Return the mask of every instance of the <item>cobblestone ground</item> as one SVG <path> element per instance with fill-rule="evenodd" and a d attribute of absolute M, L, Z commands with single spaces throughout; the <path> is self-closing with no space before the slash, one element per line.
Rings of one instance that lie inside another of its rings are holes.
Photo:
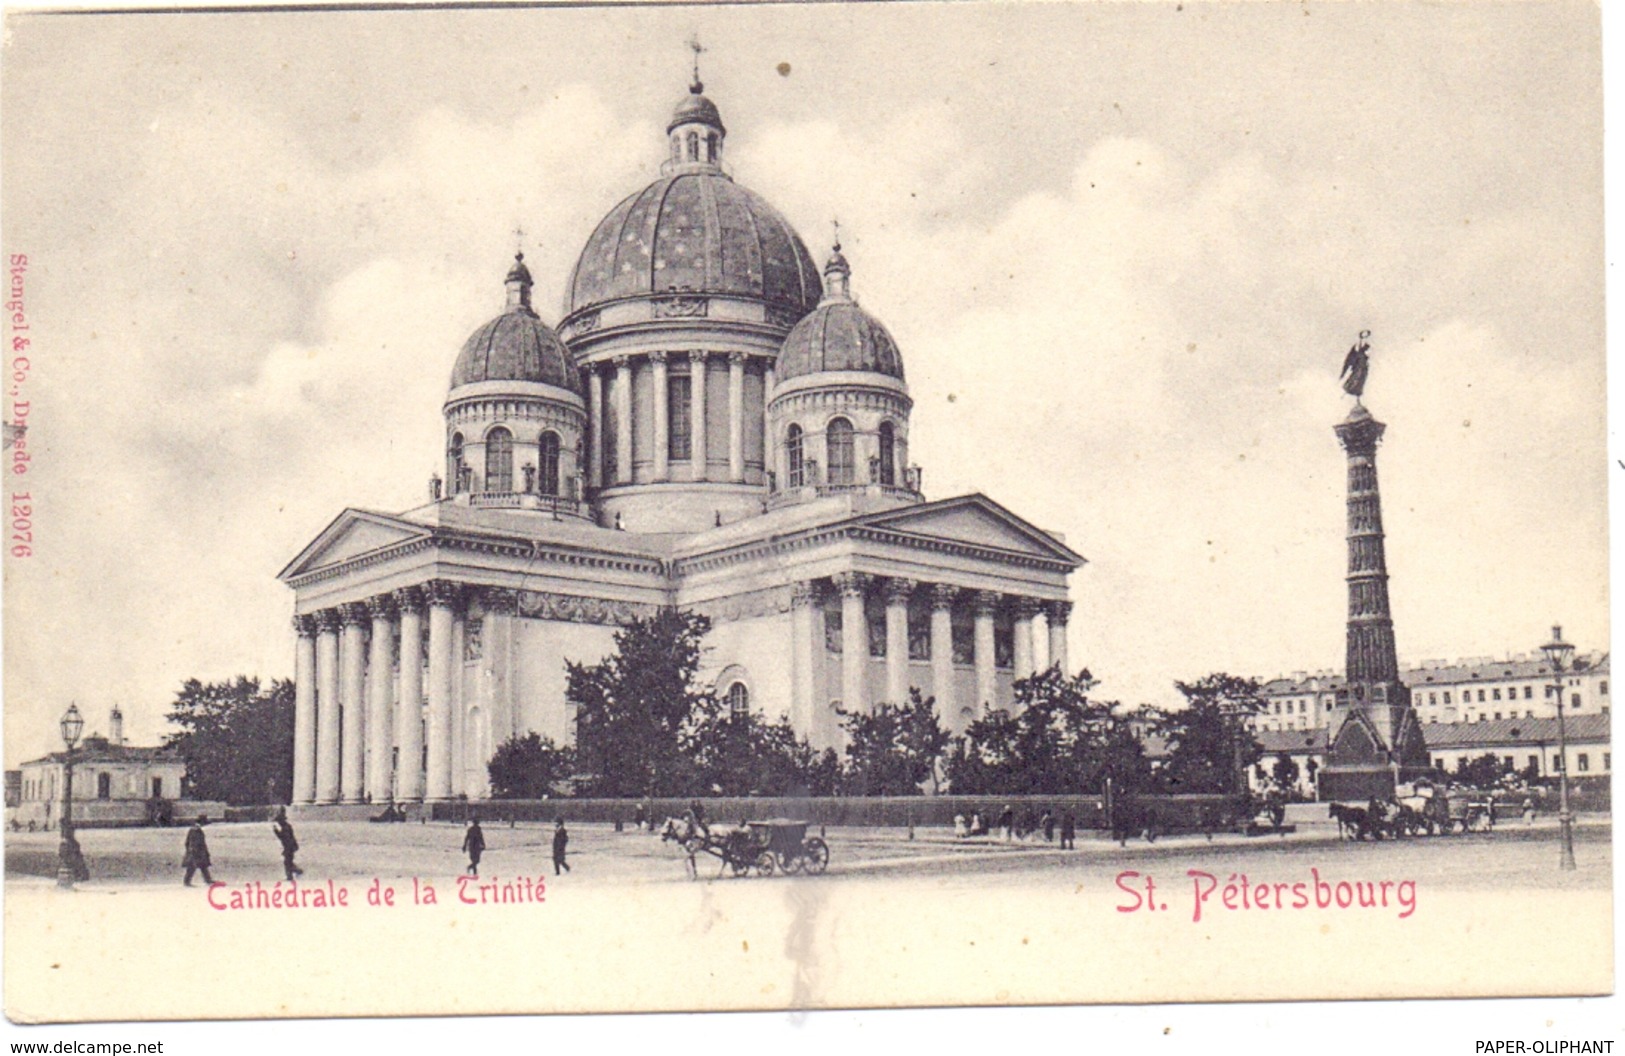
<path fill-rule="evenodd" d="M 1528 828 L 1519 820 L 1487 833 L 1366 843 L 1340 841 L 1333 826 L 1305 817 L 1296 833 L 1285 837 L 1181 836 L 1133 841 L 1124 849 L 1098 832 L 1080 833 L 1077 850 L 1064 851 L 1042 841 L 956 840 L 945 831 L 831 827 L 824 833 L 831 850 L 828 877 L 875 882 L 898 877 L 930 877 L 945 885 L 1108 880 L 1124 869 L 1182 873 L 1187 867 L 1218 874 L 1284 875 L 1314 866 L 1349 874 L 1408 876 L 1434 886 L 1473 890 L 1513 888 L 1610 888 L 1611 824 L 1607 816 L 1583 817 L 1576 826 L 1578 872 L 1559 873 L 1556 821 L 1543 818 Z M 463 871 L 462 828 L 453 825 L 311 822 L 298 826 L 304 880 L 455 876 Z M 569 883 L 687 883 L 686 855 L 675 845 L 636 830 L 617 833 L 607 824 L 572 827 Z M 80 841 L 93 876 L 88 887 L 118 888 L 179 883 L 184 829 L 81 830 Z M 282 878 L 279 847 L 268 823 L 214 824 L 207 828 L 215 878 L 233 883 Z M 481 870 L 487 876 L 551 874 L 551 825 L 491 825 L 485 829 L 487 847 Z M 5 838 L 5 871 L 10 882 L 42 882 L 55 875 L 57 842 L 52 833 L 11 833 Z M 700 880 L 729 879 L 719 859 L 701 854 L 697 863 Z"/>

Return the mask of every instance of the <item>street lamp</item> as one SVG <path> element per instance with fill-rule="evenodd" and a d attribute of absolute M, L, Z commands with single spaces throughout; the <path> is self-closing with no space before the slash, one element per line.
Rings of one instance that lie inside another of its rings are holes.
<path fill-rule="evenodd" d="M 1559 725 L 1559 739 L 1560 819 L 1561 837 L 1560 869 L 1571 872 L 1577 868 L 1573 846 L 1572 818 L 1569 807 L 1567 743 L 1563 699 L 1564 689 L 1563 674 L 1570 666 L 1576 646 L 1561 639 L 1561 626 L 1553 626 L 1553 640 L 1542 646 L 1541 650 L 1552 668 L 1555 684 L 1557 714 Z"/>
<path fill-rule="evenodd" d="M 73 830 L 72 817 L 72 795 L 73 753 L 84 727 L 84 721 L 75 704 L 71 704 L 60 720 L 60 732 L 66 747 L 64 766 L 65 777 L 62 814 L 60 820 L 59 863 L 57 881 L 59 887 L 71 889 L 76 881 L 87 878 L 82 855 Z"/>

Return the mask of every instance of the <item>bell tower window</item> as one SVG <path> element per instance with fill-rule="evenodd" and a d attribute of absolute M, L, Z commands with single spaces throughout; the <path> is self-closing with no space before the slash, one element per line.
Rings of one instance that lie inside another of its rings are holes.
<path fill-rule="evenodd" d="M 543 433 L 539 441 L 538 488 L 540 494 L 548 496 L 556 496 L 560 494 L 559 460 L 560 442 L 558 434 L 550 431 Z"/>
<path fill-rule="evenodd" d="M 699 137 L 697 132 L 690 131 L 686 134 L 687 156 L 689 161 L 696 162 L 699 160 Z"/>
<path fill-rule="evenodd" d="M 896 485 L 895 433 L 894 426 L 889 422 L 882 422 L 879 428 L 879 469 L 880 483 L 887 486 Z"/>
<path fill-rule="evenodd" d="M 511 432 L 499 426 L 486 435 L 485 466 L 485 491 L 497 493 L 508 493 L 513 491 L 513 442 Z"/>
<path fill-rule="evenodd" d="M 834 418 L 828 425 L 826 435 L 828 473 L 829 483 L 833 485 L 851 485 L 854 481 L 854 436 L 852 423 L 844 418 Z"/>
<path fill-rule="evenodd" d="M 717 134 L 713 132 L 708 134 L 706 138 L 707 146 L 707 152 L 706 162 L 714 164 L 718 161 L 719 149 L 719 138 Z"/>
<path fill-rule="evenodd" d="M 787 488 L 800 488 L 806 485 L 806 469 L 803 446 L 803 432 L 799 425 L 793 424 L 788 427 L 786 442 L 787 472 Z"/>

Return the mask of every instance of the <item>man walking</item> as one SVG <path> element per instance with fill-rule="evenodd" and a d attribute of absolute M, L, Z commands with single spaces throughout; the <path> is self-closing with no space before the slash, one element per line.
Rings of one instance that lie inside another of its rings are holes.
<path fill-rule="evenodd" d="M 566 860 L 566 852 L 568 840 L 568 835 L 563 818 L 561 817 L 556 820 L 556 824 L 553 836 L 553 862 L 555 869 L 555 876 L 560 875 L 560 871 L 570 871 L 570 867 Z"/>
<path fill-rule="evenodd" d="M 281 845 L 283 861 L 287 880 L 292 881 L 304 871 L 295 864 L 294 858 L 299 846 L 292 827 L 288 821 L 285 808 L 279 808 L 273 830 Z"/>
<path fill-rule="evenodd" d="M 184 881 L 185 886 L 192 886 L 192 880 L 195 872 L 201 872 L 206 884 L 214 884 L 210 871 L 211 861 L 205 835 L 202 826 L 208 822 L 206 816 L 200 815 L 185 836 L 184 852 L 182 864 L 185 870 Z"/>
<path fill-rule="evenodd" d="M 1070 810 L 1063 814 L 1060 825 L 1060 849 L 1075 849 L 1075 842 L 1076 822 L 1074 816 Z"/>
<path fill-rule="evenodd" d="M 469 858 L 469 864 L 466 871 L 469 875 L 478 876 L 478 866 L 485 847 L 485 841 L 477 817 L 471 817 L 468 826 L 462 848 Z"/>

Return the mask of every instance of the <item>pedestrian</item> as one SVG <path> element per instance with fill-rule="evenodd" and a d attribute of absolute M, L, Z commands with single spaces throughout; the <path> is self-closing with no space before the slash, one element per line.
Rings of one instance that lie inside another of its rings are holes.
<path fill-rule="evenodd" d="M 476 816 L 470 818 L 463 843 L 462 848 L 469 858 L 469 865 L 465 871 L 470 875 L 478 877 L 478 867 L 485 848 L 484 836 Z"/>
<path fill-rule="evenodd" d="M 206 816 L 200 814 L 194 824 L 189 828 L 185 838 L 184 852 L 182 864 L 185 870 L 184 881 L 185 886 L 192 886 L 192 879 L 195 873 L 200 872 L 208 885 L 214 884 L 210 871 L 211 861 L 205 835 L 202 826 L 208 822 Z"/>
<path fill-rule="evenodd" d="M 293 881 L 295 877 L 302 874 L 303 870 L 295 864 L 295 854 L 299 847 L 292 826 L 288 821 L 285 808 L 279 807 L 277 813 L 273 831 L 280 842 L 284 867 L 287 880 Z"/>
<path fill-rule="evenodd" d="M 1076 820 L 1072 812 L 1068 811 L 1063 814 L 1060 825 L 1060 843 L 1061 849 L 1075 849 Z"/>
<path fill-rule="evenodd" d="M 1014 814 L 1012 806 L 1006 805 L 1000 815 L 998 821 L 999 828 L 1002 830 L 1003 838 L 1007 843 L 1013 840 Z"/>
<path fill-rule="evenodd" d="M 560 870 L 570 871 L 570 867 L 566 860 L 566 852 L 568 840 L 568 835 L 563 818 L 559 817 L 556 821 L 552 844 L 553 852 L 553 862 L 555 869 L 555 876 L 560 875 Z"/>
<path fill-rule="evenodd" d="M 963 839 L 967 837 L 968 833 L 966 818 L 964 814 L 962 812 L 954 814 L 954 834 L 956 839 Z"/>
<path fill-rule="evenodd" d="M 1531 797 L 1526 796 L 1522 803 L 1522 815 L 1527 828 L 1532 826 L 1535 814 L 1535 808 Z"/>
<path fill-rule="evenodd" d="M 972 815 L 969 832 L 969 836 L 980 836 L 986 834 L 986 827 L 983 817 L 979 811 L 974 811 Z"/>
<path fill-rule="evenodd" d="M 1051 843 L 1054 839 L 1056 824 L 1055 818 L 1050 810 L 1046 808 L 1042 815 L 1040 822 L 1044 838 L 1046 843 Z"/>

